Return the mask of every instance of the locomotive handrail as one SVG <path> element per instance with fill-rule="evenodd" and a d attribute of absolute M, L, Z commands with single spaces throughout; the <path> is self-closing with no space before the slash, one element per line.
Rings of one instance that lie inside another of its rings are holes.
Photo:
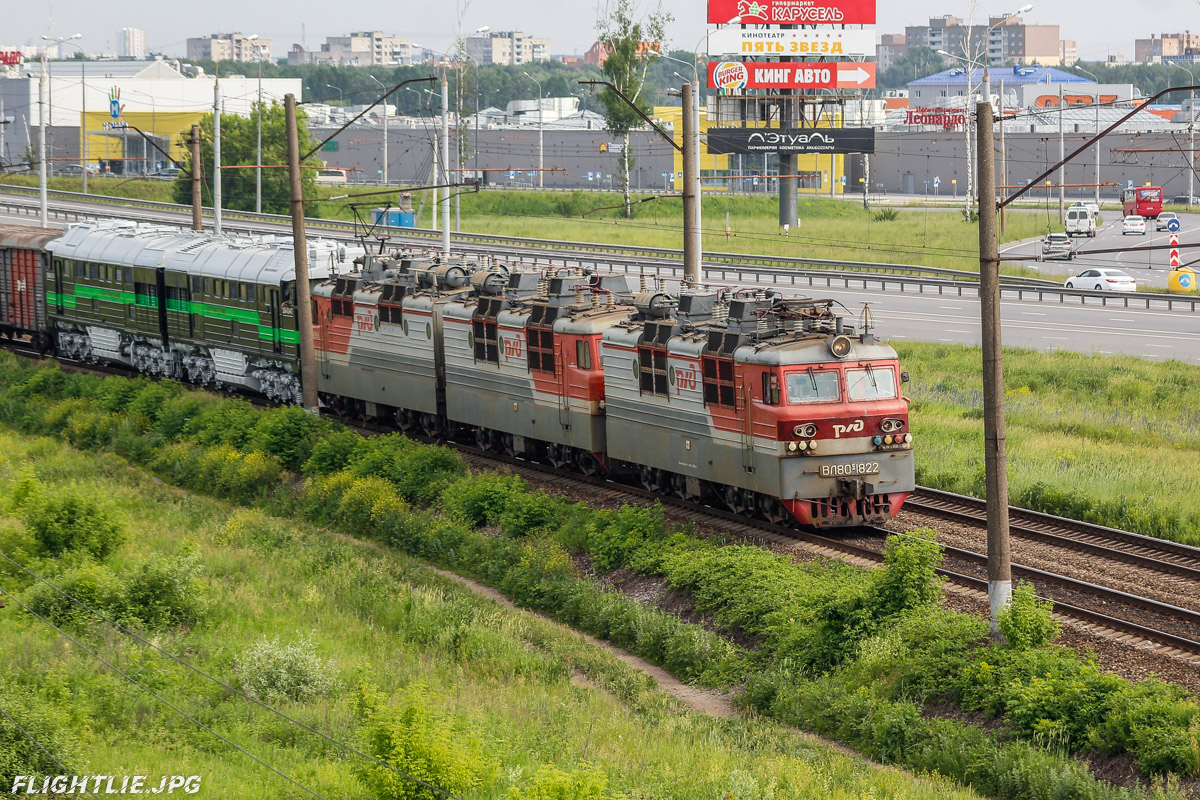
<path fill-rule="evenodd" d="M 883 271 L 867 274 L 853 270 L 785 268 L 734 264 L 704 263 L 705 274 L 710 281 L 724 283 L 767 283 L 778 286 L 833 288 L 834 281 L 847 288 L 876 286 L 882 290 L 894 288 L 901 292 L 930 293 L 978 296 L 978 283 L 932 277 L 913 277 L 901 274 L 890 275 Z M 1200 297 L 1142 292 L 1108 292 L 1066 288 L 1055 282 L 1033 283 L 1029 280 L 1005 276 L 1000 287 L 1002 296 L 1063 304 L 1078 298 L 1081 305 L 1098 304 L 1105 307 L 1112 303 L 1128 308 L 1131 302 L 1149 309 L 1153 307 L 1196 312 Z M 563 248 L 568 255 L 549 252 L 541 256 L 515 254 L 518 259 L 529 258 L 537 263 L 552 265 L 555 260 L 618 270 L 631 274 L 652 273 L 670 278 L 682 277 L 682 261 L 663 260 L 648 263 L 645 259 L 612 257 L 585 243 L 565 242 L 583 250 L 589 247 L 596 257 L 588 260 L 587 253 Z M 290 224 L 290 218 L 280 215 L 226 210 L 225 217 L 281 227 Z M 514 237 L 456 234 L 455 239 L 463 250 L 479 249 L 500 239 L 515 243 L 527 241 Z M 154 201 L 134 200 L 135 207 L 174 213 L 190 213 L 190 207 Z M 315 228 L 350 231 L 354 223 L 314 218 L 307 223 Z M 77 209 L 51 211 L 56 216 L 79 218 L 96 215 Z M 0 205 L 26 212 L 36 211 L 36 205 L 25 203 L 7 203 L 0 198 Z M 439 232 L 423 229 L 405 229 L 404 234 L 428 236 Z M 92 202 L 96 196 L 58 191 L 66 199 L 87 198 Z M 907 265 L 873 264 L 875 268 L 909 269 Z M 125 204 L 126 198 L 104 198 Z M 855 267 L 864 262 L 843 262 Z M 464 246 L 476 239 L 474 248 Z M 837 265 L 842 262 L 813 262 Z M 527 240 L 531 242 L 547 242 L 551 240 Z"/>
<path fill-rule="evenodd" d="M 830 268 L 891 274 L 940 276 L 974 283 L 978 281 L 978 273 L 967 271 L 908 264 L 808 258 L 714 251 L 705 251 L 702 256 L 706 262 L 741 264 L 754 264 L 765 270 L 815 269 Z M 459 241 L 547 249 L 619 254 L 668 260 L 682 260 L 682 250 L 638 245 L 627 245 L 507 236 L 503 235 L 455 232 L 453 237 Z M 48 194 L 65 200 L 161 210 L 179 213 L 190 211 L 190 206 L 157 201 L 50 190 Z M 222 217 L 285 223 L 290 222 L 290 216 L 222 209 Z M 438 238 L 442 234 L 436 229 L 412 228 L 386 228 L 389 233 L 411 237 Z M 307 225 L 344 230 L 354 230 L 353 222 L 320 218 L 306 218 Z M 1007 276 L 1006 280 L 1033 285 L 1053 285 L 1053 281 L 1039 278 Z M 31 187 L 5 186 L 1 190 L 26 195 L 36 195 L 36 190 Z"/>

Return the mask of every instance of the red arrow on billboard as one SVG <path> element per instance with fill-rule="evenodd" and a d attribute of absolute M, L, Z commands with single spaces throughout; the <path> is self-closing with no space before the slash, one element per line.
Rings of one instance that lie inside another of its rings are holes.
<path fill-rule="evenodd" d="M 801 63 L 745 61 L 741 62 L 710 62 L 708 66 L 708 84 L 710 88 L 732 91 L 743 89 L 859 89 L 874 88 L 876 84 L 876 64 L 872 62 L 805 62 Z"/>

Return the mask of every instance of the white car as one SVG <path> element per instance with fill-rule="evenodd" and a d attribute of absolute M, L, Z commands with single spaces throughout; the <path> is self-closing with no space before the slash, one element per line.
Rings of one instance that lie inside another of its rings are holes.
<path fill-rule="evenodd" d="M 1081 289 L 1099 291 L 1137 291 L 1136 280 L 1120 269 L 1102 268 L 1086 269 L 1066 280 L 1064 287 L 1070 289 Z"/>
<path fill-rule="evenodd" d="M 1043 240 L 1038 260 L 1063 259 L 1071 260 L 1074 256 L 1074 246 L 1067 233 L 1050 233 Z"/>
<path fill-rule="evenodd" d="M 1156 219 L 1155 226 L 1155 231 L 1164 231 L 1169 230 L 1168 225 L 1169 221 L 1173 219 L 1181 221 L 1175 212 L 1164 211 L 1160 213 Z"/>
<path fill-rule="evenodd" d="M 1122 226 L 1122 235 L 1133 233 L 1144 235 L 1146 234 L 1146 223 L 1143 217 L 1136 215 L 1130 215 L 1123 218 Z"/>

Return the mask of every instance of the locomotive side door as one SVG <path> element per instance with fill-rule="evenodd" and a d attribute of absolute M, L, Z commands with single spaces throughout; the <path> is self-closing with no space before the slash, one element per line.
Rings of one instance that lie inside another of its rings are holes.
<path fill-rule="evenodd" d="M 280 291 L 278 287 L 273 286 L 267 290 L 271 332 L 272 351 L 277 354 L 281 354 L 281 324 Z"/>
<path fill-rule="evenodd" d="M 555 373 L 558 386 L 558 394 L 559 420 L 563 430 L 570 430 L 570 405 L 569 384 L 566 355 L 562 336 L 554 336 L 554 343 Z"/>

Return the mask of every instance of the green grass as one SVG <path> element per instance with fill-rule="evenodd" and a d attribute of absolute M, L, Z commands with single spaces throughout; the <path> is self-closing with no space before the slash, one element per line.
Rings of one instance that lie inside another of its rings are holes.
<path fill-rule="evenodd" d="M 323 698 L 284 705 L 287 713 L 340 739 L 360 742 L 354 705 L 359 683 L 375 686 L 394 702 L 413 697 L 447 719 L 463 739 L 477 740 L 488 769 L 482 785 L 465 793 L 468 798 L 499 798 L 513 787 L 528 789 L 537 770 L 551 765 L 568 772 L 596 765 L 611 791 L 647 798 L 748 797 L 844 798 L 878 797 L 965 800 L 976 796 L 936 777 L 919 779 L 893 769 L 876 768 L 808 742 L 797 732 L 761 719 L 716 720 L 688 712 L 653 688 L 651 680 L 535 615 L 501 609 L 401 555 L 175 489 L 109 455 L 81 454 L 53 441 L 4 432 L 0 434 L 0 489 L 7 497 L 17 477 L 31 468 L 49 487 L 69 482 L 106 501 L 134 535 L 107 563 L 118 572 L 156 554 L 171 554 L 194 547 L 199 553 L 208 611 L 198 625 L 156 633 L 155 642 L 227 681 L 237 655 L 266 636 L 293 643 L 307 637 L 336 670 L 337 688 Z M 124 682 L 11 603 L 0 617 L 0 683 L 13 687 L 30 703 L 64 710 L 68 766 L 91 773 L 124 774 L 203 776 L 199 797 L 277 798 L 299 792 Z M 328 798 L 375 798 L 356 775 L 354 759 L 100 625 L 84 625 L 77 632 L 105 656 L 201 720 Z M 7 552 L 22 537 L 20 523 L 0 515 L 0 538 Z M 4 589 L 26 596 L 30 581 L 2 570 Z M 51 559 L 31 559 L 37 570 L 52 575 L 62 566 Z M 573 685 L 572 672 L 586 675 L 594 687 Z"/>
<path fill-rule="evenodd" d="M 1005 387 L 1010 496 L 1017 503 L 1027 502 L 1039 482 L 1088 505 L 1094 521 L 1200 546 L 1200 498 L 1195 491 L 1194 470 L 1200 459 L 1200 367 L 1176 362 L 1154 363 L 1135 358 L 1061 352 L 1049 353 L 1009 348 L 1005 349 Z M 915 343 L 894 343 L 912 380 L 905 392 L 914 400 L 911 410 L 919 482 L 929 486 L 983 496 L 983 449 L 981 351 L 977 348 Z M 1089 516 L 1056 501 L 1041 510 L 1073 516 Z"/>

